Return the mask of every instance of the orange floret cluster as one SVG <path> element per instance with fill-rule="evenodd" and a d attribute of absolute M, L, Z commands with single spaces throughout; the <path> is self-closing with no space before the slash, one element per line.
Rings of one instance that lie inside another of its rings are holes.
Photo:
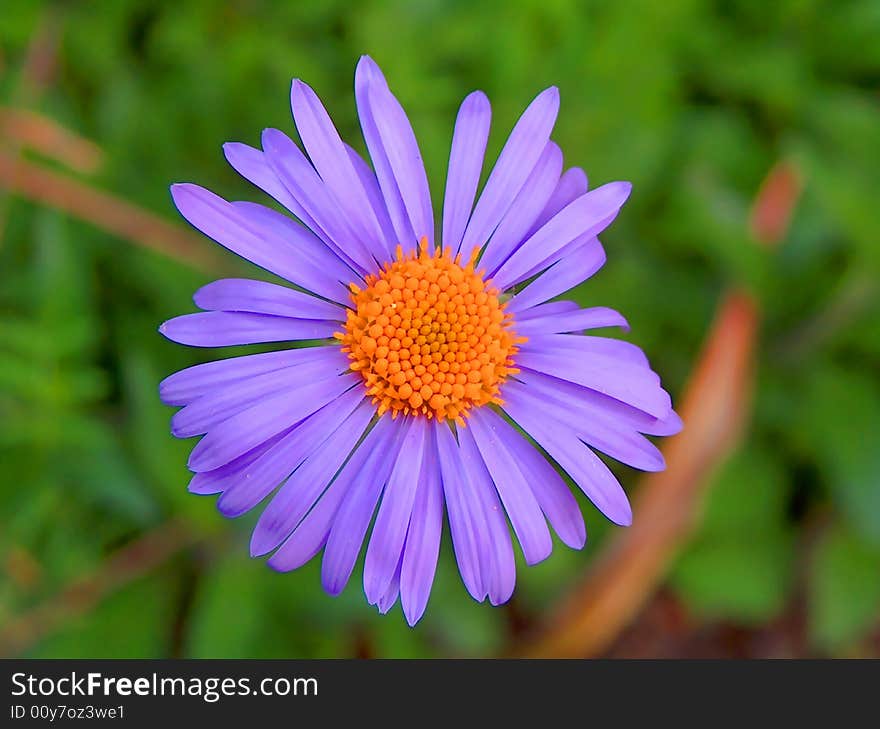
<path fill-rule="evenodd" d="M 360 372 L 380 414 L 390 410 L 393 415 L 414 413 L 463 423 L 468 409 L 499 401 L 498 388 L 514 370 L 512 358 L 523 338 L 517 338 L 512 329 L 512 316 L 505 313 L 497 291 L 489 287 L 480 272 L 474 271 L 478 250 L 464 266 L 459 255 L 454 260 L 448 251 L 431 250 L 423 237 L 418 251 L 405 255 L 398 245 L 396 260 L 385 265 L 379 274 L 366 277 L 366 289 L 351 284 L 353 307 L 349 310 L 344 330 L 336 334 L 351 361 L 351 370 Z"/>

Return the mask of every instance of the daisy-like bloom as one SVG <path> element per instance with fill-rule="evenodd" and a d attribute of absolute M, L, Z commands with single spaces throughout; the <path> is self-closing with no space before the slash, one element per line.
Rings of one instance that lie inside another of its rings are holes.
<path fill-rule="evenodd" d="M 441 240 L 437 241 L 428 181 L 412 127 L 375 63 L 364 56 L 354 76 L 357 108 L 372 167 L 342 140 L 314 90 L 298 80 L 292 84 L 292 113 L 303 149 L 277 128 L 262 132 L 262 150 L 234 142 L 223 147 L 230 166 L 295 216 L 252 202 L 230 202 L 194 184 L 173 185 L 171 194 L 180 213 L 200 232 L 293 286 L 248 279 L 219 279 L 196 292 L 194 302 L 203 312 L 172 318 L 159 328 L 167 338 L 186 345 L 206 347 L 297 341 L 296 347 L 201 364 L 173 374 L 159 385 L 164 403 L 182 408 L 172 417 L 172 433 L 179 438 L 203 436 L 189 457 L 192 493 L 219 495 L 219 511 L 234 518 L 267 501 L 252 534 L 251 552 L 279 571 L 295 570 L 323 550 L 322 583 L 335 596 L 346 586 L 365 541 L 364 591 L 383 614 L 399 600 L 410 625 L 420 620 L 430 596 L 446 514 L 461 578 L 472 598 L 497 605 L 510 599 L 515 581 L 514 534 L 529 565 L 547 558 L 553 548 L 549 524 L 566 545 L 581 549 L 587 536 L 579 505 L 560 473 L 560 468 L 612 522 L 627 526 L 633 516 L 624 490 L 594 449 L 641 470 L 661 470 L 664 458 L 644 434 L 669 435 L 682 425 L 643 352 L 633 344 L 584 331 L 628 324 L 612 309 L 553 300 L 597 272 L 606 258 L 597 236 L 613 221 L 630 192 L 630 183 L 614 182 L 588 191 L 586 175 L 578 167 L 563 171 L 563 154 L 550 137 L 560 103 L 556 87 L 541 92 L 519 118 L 477 198 L 490 122 L 490 103 L 481 91 L 465 97 L 455 121 L 443 207 Z"/>

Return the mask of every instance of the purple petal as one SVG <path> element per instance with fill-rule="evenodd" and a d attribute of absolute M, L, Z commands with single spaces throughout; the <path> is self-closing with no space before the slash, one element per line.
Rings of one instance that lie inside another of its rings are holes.
<path fill-rule="evenodd" d="M 567 473 L 601 512 L 614 523 L 629 526 L 632 521 L 632 512 L 625 493 L 615 477 L 596 454 L 579 440 L 568 428 L 551 419 L 544 416 L 539 408 L 524 407 L 520 404 L 506 401 L 503 408 L 513 420 L 534 438 Z"/>
<path fill-rule="evenodd" d="M 358 476 L 348 491 L 335 516 L 325 547 L 321 573 L 322 585 L 328 594 L 337 596 L 344 588 L 352 572 L 378 501 L 399 456 L 401 447 L 416 418 L 409 418 L 402 420 L 393 421 L 395 435 L 378 456 L 382 463 L 369 474 L 365 473 Z"/>
<path fill-rule="evenodd" d="M 354 388 L 351 392 L 359 401 L 356 409 L 292 474 L 275 495 L 259 518 L 252 534 L 250 548 L 252 557 L 265 554 L 274 549 L 291 534 L 319 498 L 338 471 L 343 465 L 366 430 L 376 408 L 363 399 L 362 392 Z M 340 410 L 342 418 L 349 415 L 349 407 Z M 324 407 L 335 409 L 338 403 L 334 402 Z"/>
<path fill-rule="evenodd" d="M 559 315 L 576 311 L 580 308 L 577 304 L 571 301 L 556 301 L 538 305 L 517 313 L 515 319 L 516 324 L 536 318 Z"/>
<path fill-rule="evenodd" d="M 243 177 L 267 193 L 292 213 L 337 257 L 349 264 L 348 256 L 340 256 L 336 249 L 336 245 L 285 186 L 274 171 L 263 151 L 241 143 L 225 143 L 223 149 L 227 160 L 234 169 Z"/>
<path fill-rule="evenodd" d="M 384 235 L 363 186 L 343 142 L 319 98 L 309 86 L 297 79 L 293 81 L 291 92 L 291 107 L 299 135 L 312 163 L 339 207 L 340 212 L 344 212 L 360 239 L 364 242 L 378 262 L 384 262 L 387 251 Z"/>
<path fill-rule="evenodd" d="M 443 211 L 443 231 L 442 235 L 443 249 L 457 252 L 471 213 L 481 173 L 490 126 L 491 110 L 489 100 L 483 92 L 475 91 L 468 95 L 461 104 L 456 120 L 450 154 Z"/>
<path fill-rule="evenodd" d="M 269 439 L 225 465 L 214 470 L 194 474 L 187 489 L 192 493 L 203 495 L 220 493 L 230 486 L 240 474 L 283 439 L 297 425 L 295 425 Z"/>
<path fill-rule="evenodd" d="M 502 150 L 488 179 L 465 232 L 459 250 L 468 255 L 475 246 L 483 246 L 508 210 L 538 161 L 549 139 L 559 109 L 559 93 L 557 87 L 549 87 L 536 97 L 518 120 Z"/>
<path fill-rule="evenodd" d="M 264 227 L 254 223 L 243 211 L 210 191 L 193 184 L 175 184 L 171 188 L 173 200 L 180 213 L 197 229 L 234 253 L 271 272 L 305 289 L 340 303 L 347 303 L 349 296 L 346 286 L 329 276 L 325 272 L 310 265 L 299 252 L 293 242 L 268 234 Z M 303 228 L 300 239 L 306 239 L 310 234 Z"/>
<path fill-rule="evenodd" d="M 648 369 L 623 362 L 614 362 L 598 357 L 591 361 L 576 352 L 541 353 L 520 351 L 516 356 L 517 366 L 540 372 L 584 386 L 609 396 L 659 418 L 666 417 L 671 409 L 670 398 L 660 385 L 658 377 Z"/>
<path fill-rule="evenodd" d="M 357 67 L 355 77 L 355 90 L 357 109 L 365 141 L 395 233 L 395 242 L 411 247 L 416 240 L 401 193 L 398 187 L 374 118 L 369 99 L 369 90 L 373 85 L 387 88 L 387 84 L 378 66 L 367 56 L 362 56 Z"/>
<path fill-rule="evenodd" d="M 356 172 L 366 192 L 371 206 L 383 232 L 383 237 L 385 245 L 385 257 L 383 262 L 392 260 L 394 257 L 397 237 L 388 212 L 376 175 L 367 163 L 351 146 L 345 145 Z"/>
<path fill-rule="evenodd" d="M 261 139 L 267 160 L 276 175 L 323 233 L 325 238 L 339 256 L 362 274 L 374 269 L 375 264 L 366 244 L 352 229 L 346 217 L 342 212 L 317 173 L 298 146 L 280 130 L 269 128 L 263 131 Z"/>
<path fill-rule="evenodd" d="M 644 427 L 640 428 L 641 432 L 649 435 L 664 436 L 671 436 L 680 432 L 683 428 L 683 422 L 679 415 L 674 411 L 670 411 L 668 415 L 662 418 L 654 419 L 653 423 Z"/>
<path fill-rule="evenodd" d="M 663 456 L 653 444 L 634 430 L 610 418 L 601 410 L 577 407 L 556 390 L 525 385 L 518 382 L 508 382 L 504 391 L 505 402 L 536 410 L 543 410 L 542 415 L 549 419 L 555 419 L 588 444 L 621 462 L 644 471 L 659 471 L 665 468 Z"/>
<path fill-rule="evenodd" d="M 494 483 L 521 546 L 527 564 L 533 565 L 547 558 L 552 550 L 552 540 L 543 514 L 533 493 L 503 441 L 494 431 L 491 420 L 484 412 L 491 412 L 484 409 L 474 409 L 468 420 L 468 427 Z"/>
<path fill-rule="evenodd" d="M 549 200 L 540 214 L 533 223 L 527 235 L 531 236 L 566 206 L 588 191 L 588 180 L 584 171 L 580 168 L 574 167 L 567 170 L 563 173 Z"/>
<path fill-rule="evenodd" d="M 305 347 L 230 358 L 196 365 L 177 372 L 165 378 L 159 385 L 160 398 L 164 404 L 174 406 L 185 405 L 200 396 L 218 387 L 262 373 L 316 360 L 323 360 L 331 363 L 335 362 L 342 353 L 338 347 L 321 346 L 317 347 Z"/>
<path fill-rule="evenodd" d="M 414 626 L 424 613 L 430 594 L 438 559 L 443 523 L 443 496 L 437 450 L 435 428 L 429 425 L 426 441 L 422 468 L 405 544 L 400 577 L 400 592 L 403 611 L 409 625 Z"/>
<path fill-rule="evenodd" d="M 434 427 L 444 495 L 455 556 L 464 585 L 474 599 L 481 602 L 487 594 L 484 579 L 488 581 L 488 574 L 484 577 L 482 573 L 482 564 L 485 560 L 481 553 L 486 527 L 482 508 L 469 490 L 467 479 L 462 469 L 462 461 L 454 435 L 446 423 L 435 423 Z"/>
<path fill-rule="evenodd" d="M 505 290 L 523 279 L 530 270 L 551 258 L 557 252 L 580 236 L 594 237 L 612 222 L 631 191 L 631 184 L 626 182 L 617 182 L 604 185 L 576 199 L 549 221 L 515 251 L 493 276 L 493 284 L 501 290 Z"/>
<path fill-rule="evenodd" d="M 337 305 L 286 287 L 259 280 L 235 278 L 217 280 L 202 287 L 194 294 L 193 301 L 199 308 L 210 311 L 227 311 L 246 312 L 304 319 L 318 319 L 339 322 L 346 321 L 345 309 Z"/>
<path fill-rule="evenodd" d="M 393 444 L 399 423 L 389 418 L 379 418 L 372 430 L 354 451 L 349 459 L 313 508 L 276 552 L 267 562 L 269 566 L 278 571 L 289 571 L 299 567 L 311 559 L 325 543 L 340 506 L 353 485 L 361 481 L 372 482 L 376 480 L 385 480 L 390 466 L 387 449 Z"/>
<path fill-rule="evenodd" d="M 588 233 L 577 237 L 552 253 L 546 257 L 541 259 L 536 263 L 525 273 L 519 277 L 519 282 L 532 278 L 554 266 L 557 262 L 571 260 L 572 256 L 578 255 L 582 248 L 592 240 L 598 240 L 592 233 Z M 611 224 L 616 216 L 611 216 L 596 227 L 604 227 Z M 603 259 L 600 265 L 604 265 L 604 249 L 600 255 Z"/>
<path fill-rule="evenodd" d="M 347 284 L 354 280 L 362 280 L 354 265 L 346 258 L 339 255 L 332 245 L 328 245 L 319 237 L 285 214 L 261 204 L 245 201 L 236 201 L 231 204 L 245 215 L 250 224 L 258 227 L 259 232 L 279 245 L 293 246 L 296 250 L 301 265 L 307 265 L 309 271 L 316 271 L 335 282 L 341 282 L 347 288 Z"/>
<path fill-rule="evenodd" d="M 330 337 L 341 328 L 337 322 L 292 318 L 240 312 L 211 311 L 179 316 L 165 322 L 159 328 L 159 332 L 171 341 L 191 346 L 208 347 L 218 347 L 275 342 L 323 339 Z"/>
<path fill-rule="evenodd" d="M 531 387 L 553 390 L 570 402 L 572 406 L 584 409 L 600 418 L 610 419 L 640 432 L 652 435 L 673 435 L 681 430 L 682 424 L 680 419 L 672 410 L 667 416 L 659 419 L 609 396 L 567 381 L 529 370 L 522 370 L 517 376 L 518 380 Z"/>
<path fill-rule="evenodd" d="M 226 420 L 210 431 L 194 448 L 189 458 L 188 467 L 195 472 L 212 470 L 230 461 L 293 424 L 303 419 L 340 395 L 348 389 L 361 383 L 363 378 L 352 373 L 333 379 L 325 380 L 263 400 Z"/>
<path fill-rule="evenodd" d="M 521 471 L 533 493 L 542 511 L 565 544 L 576 549 L 582 548 L 586 540 L 585 524 L 577 501 L 559 474 L 538 449 L 518 432 L 501 416 L 494 411 L 483 408 L 484 417 L 488 425 L 506 449 L 511 459 Z"/>
<path fill-rule="evenodd" d="M 404 250 L 412 250 L 422 237 L 427 237 L 429 244 L 433 245 L 434 227 L 430 193 L 426 172 L 414 133 L 402 106 L 384 84 L 371 84 L 368 89 L 367 94 L 373 119 L 387 159 L 415 235 L 415 241 L 401 241 Z"/>
<path fill-rule="evenodd" d="M 563 163 L 562 152 L 554 142 L 548 142 L 535 167 L 489 241 L 480 259 L 480 267 L 491 275 L 526 238 L 527 233 L 559 181 Z"/>
<path fill-rule="evenodd" d="M 533 352 L 520 352 L 517 356 L 517 364 L 522 368 L 529 369 L 578 384 L 609 396 L 659 418 L 665 417 L 671 408 L 670 398 L 662 388 L 656 375 L 647 369 L 630 365 L 605 361 L 585 363 L 583 356 L 573 352 L 562 354 L 540 354 Z"/>
<path fill-rule="evenodd" d="M 414 417 L 403 442 L 400 453 L 384 492 L 367 550 L 364 565 L 364 588 L 368 601 L 372 604 L 376 603 L 387 590 L 396 568 L 399 564 L 415 499 L 425 446 L 427 423 L 426 418 Z"/>
<path fill-rule="evenodd" d="M 569 290 L 589 278 L 604 265 L 606 258 L 604 250 L 596 237 L 585 239 L 572 253 L 556 263 L 512 298 L 507 307 L 510 312 L 521 312 L 534 305 L 542 303 Z"/>
<path fill-rule="evenodd" d="M 541 317 L 533 317 L 521 322 L 517 322 L 515 328 L 516 334 L 530 337 L 545 334 L 579 332 L 591 329 L 610 327 L 619 327 L 629 331 L 629 326 L 625 318 L 620 314 L 612 309 L 605 307 L 593 307 L 569 312 Z"/>
<path fill-rule="evenodd" d="M 591 364 L 599 359 L 616 360 L 649 369 L 649 362 L 642 349 L 632 343 L 617 339 L 592 335 L 548 334 L 533 334 L 527 343 L 522 346 L 523 351 L 546 353 L 557 353 L 564 355 L 573 352 L 588 356 Z"/>
<path fill-rule="evenodd" d="M 385 592 L 376 602 L 370 604 L 376 604 L 380 614 L 387 614 L 396 602 L 400 592 L 400 582 L 402 562 L 402 554 L 401 554 L 388 587 Z"/>
<path fill-rule="evenodd" d="M 221 388 L 217 388 L 201 396 L 177 412 L 171 419 L 171 431 L 175 437 L 186 438 L 205 433 L 225 420 L 257 402 L 285 391 L 301 387 L 312 382 L 335 377 L 348 368 L 348 363 L 343 355 L 334 367 L 328 367 L 322 360 L 252 376 L 243 381 L 237 381 Z"/>
<path fill-rule="evenodd" d="M 236 517 L 248 511 L 261 501 L 334 434 L 358 404 L 363 401 L 362 393 L 354 388 L 336 400 L 329 403 L 304 421 L 286 436 L 273 448 L 238 476 L 224 492 L 218 503 L 218 508 L 226 517 Z M 365 421 L 359 435 L 363 433 Z"/>
<path fill-rule="evenodd" d="M 262 150 L 254 148 L 242 143 L 231 142 L 223 145 L 224 155 L 231 166 L 244 178 L 268 194 L 289 210 L 306 225 L 317 234 L 317 227 L 312 220 L 293 197 L 272 170 Z"/>
<path fill-rule="evenodd" d="M 491 605 L 498 605 L 507 601 L 513 592 L 516 576 L 514 555 L 510 533 L 503 509 L 491 477 L 483 461 L 469 428 L 459 428 L 458 432 L 460 456 L 463 464 L 462 468 L 470 488 L 468 497 L 476 502 L 482 510 L 486 528 L 478 533 L 482 562 L 481 567 L 484 583 Z"/>

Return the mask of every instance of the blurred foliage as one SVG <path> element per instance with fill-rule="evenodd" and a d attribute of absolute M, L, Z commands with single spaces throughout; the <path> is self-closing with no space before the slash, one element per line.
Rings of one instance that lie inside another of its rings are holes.
<path fill-rule="evenodd" d="M 286 93 L 291 76 L 305 78 L 324 99 L 343 135 L 361 148 L 352 95 L 353 68 L 361 52 L 374 55 L 412 116 L 438 204 L 457 103 L 470 89 L 483 88 L 493 101 L 492 155 L 531 96 L 550 83 L 560 86 L 563 104 L 555 136 L 570 164 L 584 166 L 593 182 L 632 179 L 635 194 L 604 240 L 610 257 L 607 267 L 575 295 L 583 302 L 618 307 L 674 393 L 680 391 L 722 288 L 736 282 L 753 290 L 765 311 L 754 416 L 745 443 L 716 476 L 701 527 L 672 570 L 671 586 L 696 615 L 761 626 L 805 601 L 811 654 L 863 654 L 880 612 L 880 296 L 880 221 L 876 213 L 880 184 L 880 4 L 873 0 L 696 0 L 589 2 L 571 0 L 307 2 L 120 0 L 110 3 L 4 0 L 0 21 L 0 104 L 25 98 L 24 60 L 31 37 L 48 19 L 61 30 L 56 69 L 34 107 L 100 144 L 108 159 L 95 184 L 172 218 L 167 184 L 180 179 L 199 181 L 230 197 L 261 199 L 223 163 L 219 145 L 228 139 L 255 143 L 266 125 L 291 129 Z M 28 652 L 40 656 L 408 656 L 492 654 L 552 603 L 598 552 L 609 528 L 587 503 L 589 542 L 583 554 L 559 547 L 544 565 L 520 570 L 515 601 L 501 610 L 475 605 L 460 585 L 447 539 L 427 616 L 416 630 L 407 629 L 398 609 L 383 619 L 364 603 L 357 578 L 337 601 L 321 593 L 315 564 L 281 577 L 245 556 L 250 517 L 224 523 L 208 499 L 187 495 L 186 444 L 168 436 L 169 411 L 156 400 L 157 381 L 177 368 L 225 354 L 185 350 L 156 335 L 158 322 L 191 309 L 190 295 L 206 275 L 0 192 L 0 624 L 96 569 L 109 552 L 171 517 L 185 517 L 205 540 L 53 632 Z M 802 170 L 807 186 L 788 238 L 772 253 L 753 245 L 745 228 L 749 204 L 765 172 L 782 157 Z M 618 469 L 628 488 L 638 475 Z"/>

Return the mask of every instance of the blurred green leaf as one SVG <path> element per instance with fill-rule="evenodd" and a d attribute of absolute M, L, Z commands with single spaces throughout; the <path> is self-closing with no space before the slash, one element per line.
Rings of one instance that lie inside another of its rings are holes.
<path fill-rule="evenodd" d="M 60 627 L 26 656 L 32 658 L 155 658 L 167 657 L 170 648 L 172 624 L 175 606 L 174 601 L 176 592 L 174 584 L 167 574 L 159 574 L 136 582 L 109 596 L 86 614 L 67 618 Z"/>
<path fill-rule="evenodd" d="M 793 545 L 785 524 L 785 511 L 789 490 L 783 469 L 777 457 L 750 441 L 727 461 L 709 486 L 699 533 L 680 557 L 672 574 L 672 584 L 691 607 L 704 614 L 753 622 L 769 619 L 783 607 L 791 577 L 793 561 Z"/>
<path fill-rule="evenodd" d="M 863 538 L 880 545 L 880 451 L 877 447 L 877 435 L 880 431 L 880 381 L 858 372 L 837 367 L 821 367 L 812 373 L 802 397 L 795 424 L 809 457 L 819 464 L 822 469 L 833 499 L 846 517 Z"/>
<path fill-rule="evenodd" d="M 866 543 L 856 534 L 838 525 L 828 533 L 818 545 L 813 560 L 809 593 L 810 603 L 810 632 L 813 640 L 825 650 L 837 651 L 847 648 L 868 629 L 877 625 L 880 620 L 880 548 Z"/>
<path fill-rule="evenodd" d="M 777 456 L 754 443 L 747 443 L 725 463 L 710 485 L 702 524 L 702 533 L 713 536 L 729 536 L 747 539 L 749 535 L 777 531 L 784 522 L 789 488 L 784 470 Z"/>
<path fill-rule="evenodd" d="M 748 623 L 764 622 L 776 615 L 784 606 L 791 578 L 793 552 L 791 540 L 778 532 L 765 533 L 755 532 L 749 536 L 699 540 L 690 545 L 679 560 L 672 577 L 672 585 L 686 600 L 689 606 L 705 616 L 726 618 Z"/>

